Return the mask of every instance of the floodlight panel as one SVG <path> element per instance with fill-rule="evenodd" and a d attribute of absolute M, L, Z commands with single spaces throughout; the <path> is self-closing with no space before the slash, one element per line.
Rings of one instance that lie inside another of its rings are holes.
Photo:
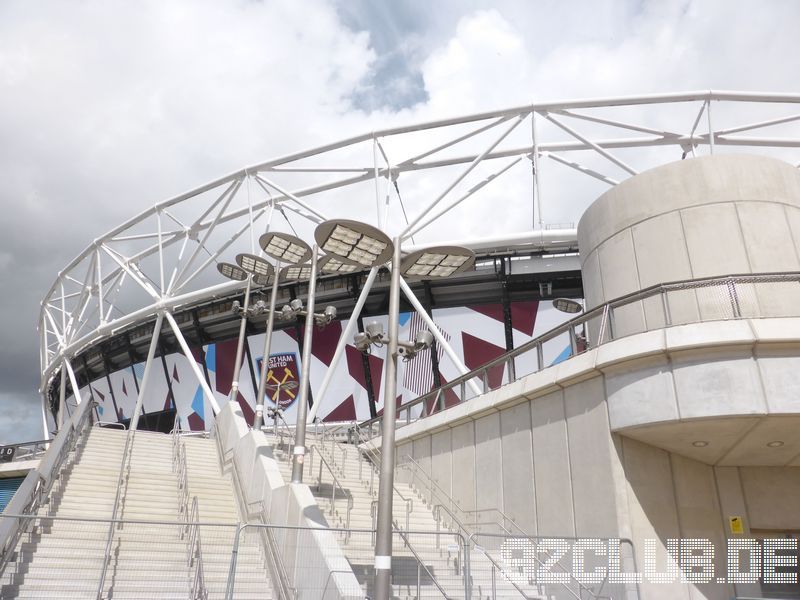
<path fill-rule="evenodd" d="M 341 220 L 323 222 L 315 230 L 315 238 L 318 244 L 326 253 L 334 255 L 343 259 L 347 262 L 354 262 L 364 267 L 370 267 L 384 263 L 390 259 L 393 249 L 391 241 L 385 233 L 367 224 L 355 221 Z"/>
<path fill-rule="evenodd" d="M 431 272 L 432 268 L 431 266 L 427 265 L 413 264 L 406 272 L 406 274 L 412 276 L 420 276 L 427 275 Z"/>
<path fill-rule="evenodd" d="M 269 277 L 274 271 L 272 265 L 264 259 L 255 255 L 246 253 L 242 253 L 236 256 L 236 263 L 243 269 L 249 273 Z"/>
<path fill-rule="evenodd" d="M 252 278 L 253 283 L 258 286 L 264 286 L 268 285 L 271 281 L 271 277 L 267 275 L 254 274 Z"/>
<path fill-rule="evenodd" d="M 297 264 L 307 261 L 311 256 L 311 248 L 303 241 L 292 235 L 279 232 L 263 234 L 258 242 L 266 254 L 284 263 Z"/>
<path fill-rule="evenodd" d="M 249 274 L 238 266 L 234 264 L 224 262 L 222 263 L 218 263 L 217 268 L 222 275 L 230 279 L 238 281 L 243 281 L 248 278 Z"/>
<path fill-rule="evenodd" d="M 404 258 L 400 266 L 401 272 L 404 276 L 420 278 L 441 278 L 448 277 L 456 273 L 464 271 L 474 266 L 474 253 L 467 248 L 455 246 L 443 246 L 417 250 Z"/>
<path fill-rule="evenodd" d="M 294 281 L 310 279 L 311 273 L 311 265 L 291 265 L 283 268 L 281 271 L 281 277 L 286 280 L 292 280 Z"/>
<path fill-rule="evenodd" d="M 318 265 L 319 270 L 324 273 L 352 273 L 358 270 L 363 270 L 360 265 L 349 263 L 333 255 L 326 255 L 319 260 Z"/>
<path fill-rule="evenodd" d="M 417 264 L 424 265 L 437 265 L 447 258 L 447 256 L 443 254 L 436 254 L 425 252 L 416 262 Z"/>
<path fill-rule="evenodd" d="M 553 306 L 558 310 L 565 313 L 571 314 L 575 314 L 581 312 L 583 308 L 580 302 L 571 299 L 565 298 L 556 298 L 553 302 Z"/>

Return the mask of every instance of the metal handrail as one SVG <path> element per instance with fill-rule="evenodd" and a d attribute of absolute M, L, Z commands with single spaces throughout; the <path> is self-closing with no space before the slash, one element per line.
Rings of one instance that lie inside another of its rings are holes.
<path fill-rule="evenodd" d="M 189 528 L 187 543 L 187 566 L 191 567 L 194 561 L 195 568 L 190 591 L 190 600 L 207 600 L 208 594 L 204 579 L 202 546 L 200 538 L 200 532 L 198 523 L 199 519 L 199 512 L 198 497 L 194 496 L 192 500 L 192 504 L 190 513 L 188 517 L 187 524 Z"/>
<path fill-rule="evenodd" d="M 407 462 L 397 466 L 402 468 L 411 465 L 425 477 L 439 491 L 450 506 L 462 513 L 468 514 L 495 510 L 511 523 L 516 530 L 525 538 L 534 539 L 530 535 L 499 509 L 482 509 L 467 511 L 463 510 L 454 499 L 442 489 L 412 456 L 406 456 Z M 470 532 L 466 524 L 445 504 L 438 504 L 433 507 L 434 516 L 438 530 L 441 520 L 441 508 L 445 511 L 463 534 L 467 535 L 470 541 L 476 533 Z M 491 555 L 484 553 L 495 566 L 499 568 L 509 582 L 526 598 L 525 594 L 512 579 L 508 578 L 503 569 L 499 566 Z M 580 589 L 594 598 L 598 598 L 591 590 L 576 580 Z M 509 536 L 515 535 L 501 522 L 494 522 L 497 526 Z M 580 599 L 567 585 L 561 583 L 571 594 Z M 533 557 L 540 566 L 545 564 L 537 557 Z M 433 500 L 433 487 L 431 487 L 431 505 Z M 482 525 L 491 523 L 480 523 Z"/>
<path fill-rule="evenodd" d="M 441 521 L 440 514 L 441 509 L 445 510 L 457 527 L 462 536 L 466 536 L 468 545 L 475 534 L 469 532 L 466 527 L 447 506 L 438 503 L 434 508 L 434 514 L 436 515 L 437 535 Z M 494 568 L 498 569 L 520 595 L 526 600 L 530 600 L 530 598 L 518 585 L 512 578 L 508 577 L 505 571 L 490 554 L 483 552 L 484 556 L 491 562 Z M 580 596 L 577 595 L 570 589 L 566 585 L 562 584 L 574 597 L 580 600 Z M 538 562 L 541 567 L 544 564 L 537 556 L 532 557 Z M 438 543 L 438 534 L 437 536 L 437 545 Z"/>
<path fill-rule="evenodd" d="M 280 597 L 287 599 L 297 598 L 297 589 L 292 586 L 281 557 L 274 540 L 270 529 L 261 527 L 262 541 L 265 558 L 269 563 L 273 581 L 277 581 L 281 589 Z M 231 560 L 226 588 L 225 600 L 232 600 L 235 586 L 235 579 L 237 558 L 236 553 L 242 529 L 248 526 L 248 522 L 237 527 L 234 549 Z M 239 471 L 235 459 L 231 457 L 230 462 L 233 474 L 232 478 L 241 513 L 248 520 L 251 514 L 247 509 L 244 492 Z M 261 499 L 262 509 L 257 513 L 262 525 L 269 525 L 264 518 L 263 509 L 264 505 Z M 223 456 L 220 436 L 216 436 L 219 456 Z"/>
<path fill-rule="evenodd" d="M 57 435 L 38 467 L 29 472 L 19 489 L 6 508 L 5 517 L 15 510 L 24 515 L 29 515 L 38 512 L 43 498 L 49 494 L 56 479 L 60 477 L 67 465 L 65 461 L 67 455 L 75 449 L 83 435 L 86 423 L 91 422 L 92 414 L 91 408 L 97 405 L 92 401 L 86 401 L 79 416 L 73 415 L 77 420 Z M 23 532 L 23 527 L 18 520 L 8 526 L 12 519 L 4 519 L 0 525 L 0 574 L 4 573 L 11 555 Z M 56 452 L 51 460 L 51 452 Z M 16 504 L 23 504 L 18 509 Z"/>
<path fill-rule="evenodd" d="M 339 489 L 343 497 L 347 498 L 346 528 L 349 529 L 351 513 L 354 503 L 352 495 L 345 490 L 331 467 L 317 446 L 313 445 L 309 448 L 311 453 L 316 452 L 320 460 L 319 471 L 317 479 L 317 492 L 320 491 L 322 480 L 322 469 L 323 463 L 333 479 L 333 484 L 331 487 L 331 494 L 330 515 L 334 513 L 336 497 L 336 489 Z M 349 541 L 349 533 L 345 536 L 345 541 Z"/>
<path fill-rule="evenodd" d="M 14 460 L 34 459 L 47 451 L 49 445 L 54 439 L 50 439 L 46 440 L 40 440 L 11 444 L 2 445 L 3 448 L 14 448 Z"/>
<path fill-rule="evenodd" d="M 510 523 L 519 533 L 525 536 L 529 535 L 510 517 L 500 509 L 495 507 L 488 508 L 469 510 L 460 509 L 463 514 L 476 514 L 490 512 L 496 512 L 504 520 L 494 522 L 494 524 L 500 524 L 503 530 L 509 533 L 511 533 L 505 526 L 506 521 Z M 482 523 L 476 520 L 475 525 L 492 524 L 491 522 L 487 523 Z"/>
<path fill-rule="evenodd" d="M 493 567 L 492 574 L 492 580 L 494 586 L 495 569 L 500 572 L 503 576 L 525 600 L 531 600 L 531 597 L 526 594 L 512 578 L 508 577 L 505 570 L 490 554 L 483 552 L 483 556 L 489 560 Z M 580 596 L 576 595 L 573 591 L 568 588 L 566 588 L 573 596 L 579 600 L 581 600 Z M 495 597 L 496 597 L 496 591 L 492 590 Z M 537 562 L 542 562 L 537 559 L 536 557 Z"/>
<path fill-rule="evenodd" d="M 376 473 L 379 473 L 381 453 L 377 448 L 367 446 L 363 451 L 364 456 L 366 456 L 371 468 L 370 473 L 370 495 L 374 495 L 374 480 Z M 393 491 L 405 503 L 406 509 L 406 529 L 410 529 L 410 515 L 413 511 L 413 498 L 407 498 L 397 487 L 393 480 Z M 364 461 L 360 461 L 359 466 L 359 477 L 364 484 L 366 482 L 362 475 L 362 466 Z M 358 428 L 356 432 L 358 435 Z"/>
<path fill-rule="evenodd" d="M 413 546 L 410 542 L 406 533 L 399 529 L 396 530 L 403 540 L 405 545 L 411 552 L 417 561 L 417 564 L 421 566 L 427 574 L 430 579 L 445 599 L 446 600 L 454 600 L 445 591 L 424 563 L 424 562 Z"/>
<path fill-rule="evenodd" d="M 93 427 L 108 428 L 118 428 L 124 430 L 128 429 L 124 423 L 108 421 L 102 421 L 98 420 L 93 423 Z"/>
<path fill-rule="evenodd" d="M 618 338 L 614 334 L 613 311 L 618 308 L 653 297 L 662 296 L 665 313 L 666 327 L 671 324 L 666 296 L 669 292 L 682 291 L 723 285 L 727 287 L 733 318 L 743 318 L 735 284 L 746 284 L 800 282 L 800 272 L 793 271 L 767 274 L 744 274 L 684 280 L 658 284 L 630 293 L 591 309 L 467 373 L 453 379 L 440 387 L 399 406 L 396 414 L 406 413 L 406 421 L 411 422 L 411 409 L 428 401 L 435 407 L 435 401 L 447 390 L 464 387 L 469 380 L 478 378 L 484 393 L 488 391 L 488 372 L 493 368 L 512 363 L 515 358 L 533 350 L 537 351 L 537 372 L 545 368 L 541 349 L 543 344 L 565 333 L 569 333 L 574 356 L 578 351 L 574 330 L 600 317 L 601 323 L 595 340 L 587 340 L 583 351 L 591 349 Z M 372 430 L 374 425 L 380 426 L 382 417 L 373 417 L 354 426 L 355 430 Z M 510 377 L 509 384 L 519 377 Z"/>
<path fill-rule="evenodd" d="M 114 525 L 117 516 L 122 495 L 123 481 L 128 481 L 125 476 L 126 466 L 129 474 L 130 468 L 130 457 L 132 453 L 132 446 L 136 431 L 135 429 L 129 429 L 126 435 L 126 441 L 120 463 L 120 469 L 118 477 L 118 481 L 112 513 L 112 521 L 109 526 L 101 573 L 96 596 L 97 600 L 101 600 L 109 562 L 111 546 L 113 541 Z"/>
<path fill-rule="evenodd" d="M 291 447 L 293 447 L 295 438 L 294 432 L 284 418 L 281 412 L 277 409 L 272 409 L 273 425 L 272 427 L 274 436 L 279 440 L 279 445 L 285 449 L 284 437 L 281 429 L 285 429 L 291 442 Z M 288 452 L 287 460 L 291 461 L 292 454 Z M 263 426 L 262 430 L 268 428 Z"/>

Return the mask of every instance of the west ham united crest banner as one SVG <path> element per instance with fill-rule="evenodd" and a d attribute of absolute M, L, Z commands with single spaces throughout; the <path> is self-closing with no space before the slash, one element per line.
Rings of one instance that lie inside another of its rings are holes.
<path fill-rule="evenodd" d="M 266 382 L 266 399 L 277 405 L 281 409 L 286 409 L 294 403 L 299 393 L 299 382 L 300 376 L 297 354 L 293 353 L 270 354 Z M 258 359 L 258 369 L 260 373 L 263 357 Z"/>

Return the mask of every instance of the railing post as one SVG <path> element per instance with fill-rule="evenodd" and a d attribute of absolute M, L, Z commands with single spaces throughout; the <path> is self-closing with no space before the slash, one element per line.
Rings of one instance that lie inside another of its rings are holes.
<path fill-rule="evenodd" d="M 611 304 L 607 305 L 608 313 L 608 319 L 607 324 L 608 322 L 609 341 L 614 340 L 615 333 L 614 332 L 615 327 L 614 326 L 614 310 Z"/>
<path fill-rule="evenodd" d="M 238 549 L 241 531 L 244 526 L 240 524 L 236 530 L 231 556 L 231 559 L 226 587 L 225 600 L 233 600 L 233 593 L 235 585 L 235 576 L 237 564 L 238 553 Z"/>
<path fill-rule="evenodd" d="M 544 367 L 544 362 L 542 342 L 536 344 L 537 364 L 537 372 L 542 370 Z"/>
<path fill-rule="evenodd" d="M 471 600 L 472 596 L 472 592 L 471 587 L 472 583 L 471 578 L 471 561 L 469 545 L 469 541 L 463 537 L 463 535 L 459 534 L 462 543 L 464 555 L 463 563 L 465 595 L 467 600 Z"/>
<path fill-rule="evenodd" d="M 672 322 L 670 310 L 668 297 L 668 293 L 666 289 L 662 287 L 660 292 L 662 304 L 662 308 L 664 313 L 665 325 L 667 326 L 671 326 Z"/>
<path fill-rule="evenodd" d="M 742 316 L 741 312 L 741 308 L 735 283 L 732 278 L 726 278 L 726 285 L 728 292 L 730 301 L 732 306 L 733 316 L 735 318 L 739 318 Z"/>

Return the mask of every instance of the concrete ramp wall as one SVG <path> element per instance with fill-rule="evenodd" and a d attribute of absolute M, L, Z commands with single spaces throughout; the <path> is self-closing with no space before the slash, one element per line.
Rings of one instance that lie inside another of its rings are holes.
<path fill-rule="evenodd" d="M 307 485 L 285 483 L 271 454 L 271 448 L 262 432 L 249 430 L 238 405 L 229 402 L 217 416 L 213 434 L 218 436 L 223 458 L 234 462 L 241 482 L 242 503 L 252 515 L 262 511 L 269 524 L 279 527 L 272 530 L 276 549 L 290 583 L 297 591 L 300 598 L 319 598 L 325 600 L 363 600 L 362 589 L 340 547 L 335 533 L 328 530 L 328 525 Z"/>

